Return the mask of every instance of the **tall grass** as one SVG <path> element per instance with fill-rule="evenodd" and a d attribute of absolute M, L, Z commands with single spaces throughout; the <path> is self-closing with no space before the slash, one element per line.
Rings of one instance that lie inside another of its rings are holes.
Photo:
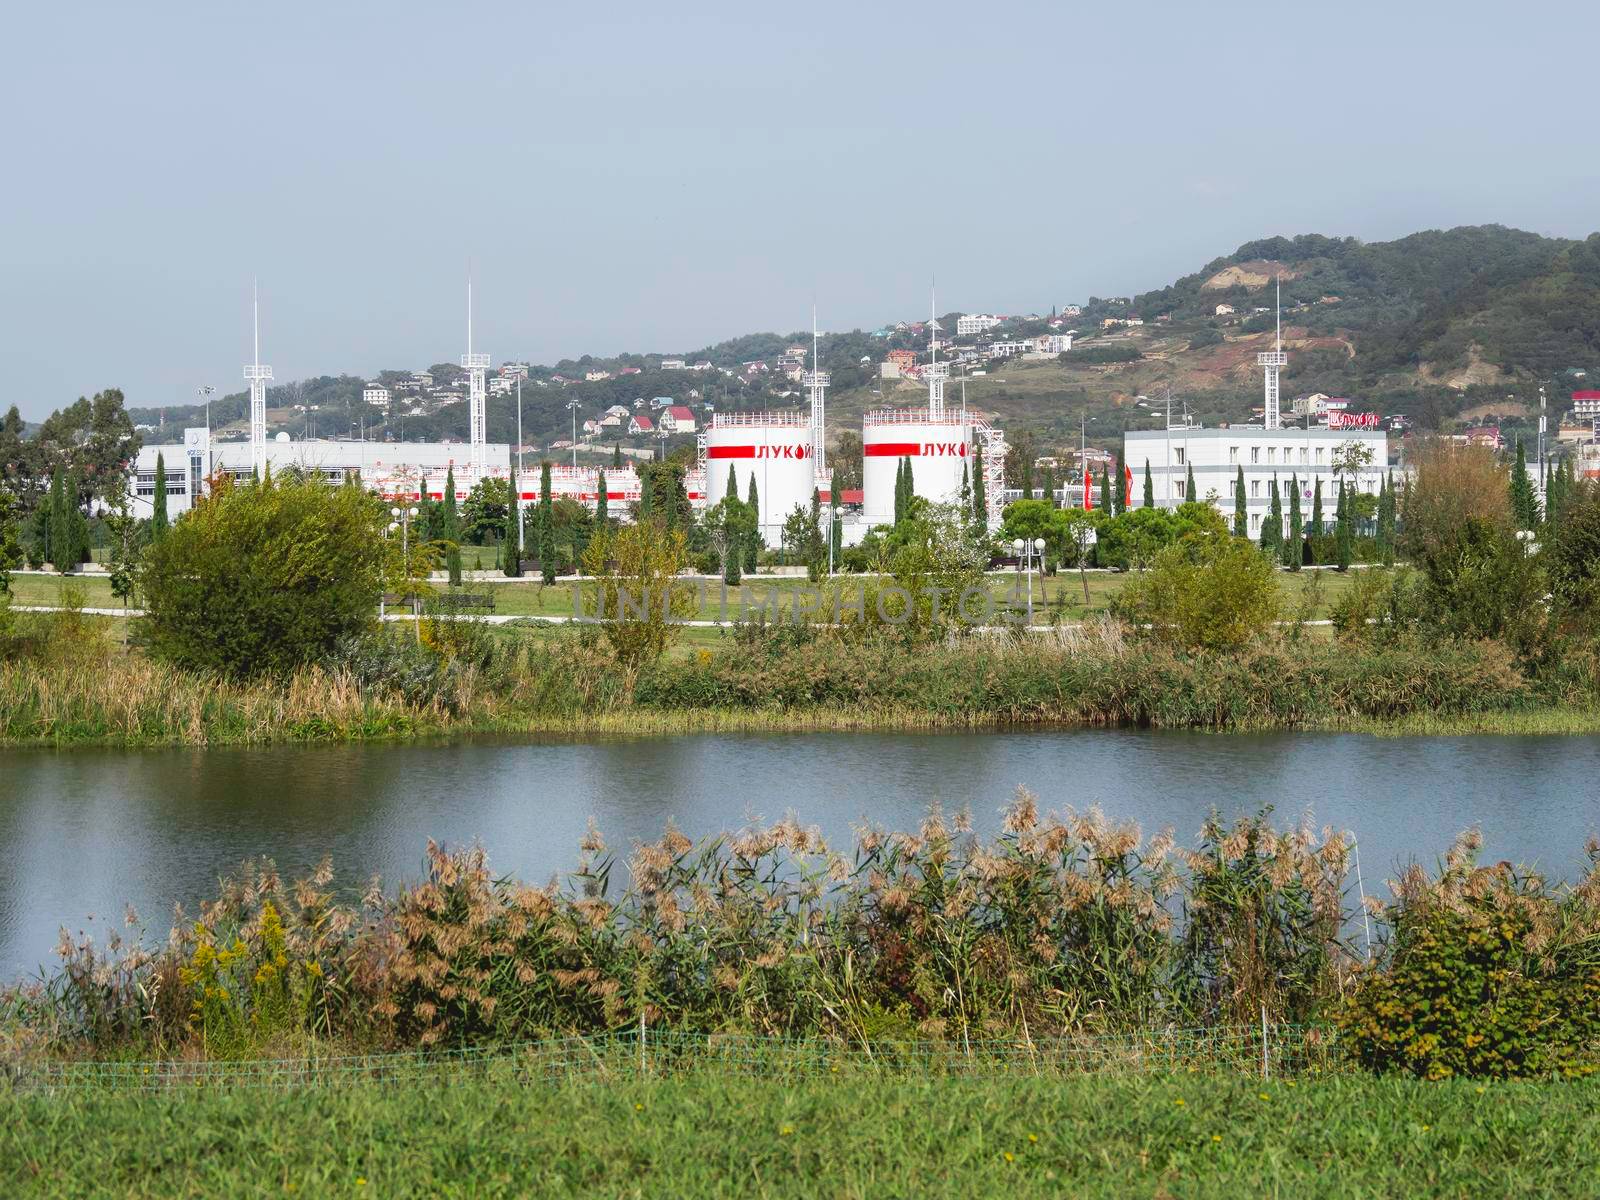
<path fill-rule="evenodd" d="M 1554 685 L 1528 678 L 1508 649 L 1495 642 L 1396 640 L 1369 645 L 1271 635 L 1234 653 L 1188 652 L 1126 639 L 1116 625 L 1022 637 L 966 638 L 911 648 L 890 637 L 800 629 L 746 630 L 722 645 L 624 670 L 588 632 L 529 638 L 497 636 L 471 623 L 427 622 L 421 646 L 391 632 L 348 648 L 327 664 L 281 677 L 235 682 L 177 670 L 111 644 L 91 619 L 67 613 L 39 621 L 46 632 L 0 663 L 0 741 L 16 744 L 198 744 L 393 738 L 445 733 L 569 731 L 671 732 L 695 729 L 887 729 L 1041 724 L 1204 729 L 1379 727 L 1409 721 L 1426 730 L 1481 727 L 1537 729 L 1554 707 L 1566 712 L 1557 728 L 1596 728 L 1595 671 L 1568 669 Z"/>

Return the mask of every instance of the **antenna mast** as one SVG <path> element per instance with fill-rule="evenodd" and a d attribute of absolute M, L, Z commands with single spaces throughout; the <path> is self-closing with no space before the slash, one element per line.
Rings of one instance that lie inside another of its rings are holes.
<path fill-rule="evenodd" d="M 252 467 L 258 479 L 264 478 L 266 470 L 266 401 L 267 381 L 272 380 L 272 368 L 260 363 L 259 338 L 259 302 L 257 281 L 252 281 L 253 322 L 253 363 L 244 367 L 244 377 L 249 387 L 249 411 L 251 455 Z"/>
<path fill-rule="evenodd" d="M 469 268 L 467 287 L 467 353 L 461 357 L 461 366 L 469 372 L 469 463 L 476 477 L 482 478 L 487 466 L 486 433 L 486 396 L 485 373 L 490 364 L 490 355 L 473 352 L 473 305 L 471 272 Z"/>
<path fill-rule="evenodd" d="M 812 370 L 804 376 L 804 383 L 809 392 L 810 404 L 810 420 L 813 460 L 813 471 L 816 488 L 820 489 L 831 480 L 826 467 L 824 420 L 825 410 L 825 391 L 830 382 L 830 374 L 821 368 L 816 308 L 813 304 L 813 351 Z"/>
<path fill-rule="evenodd" d="M 1282 350 L 1281 327 L 1281 270 L 1277 276 L 1277 292 L 1275 350 L 1256 354 L 1256 362 L 1264 369 L 1264 394 L 1263 425 L 1266 430 L 1275 430 L 1281 428 L 1281 413 L 1279 379 L 1281 368 L 1287 363 L 1287 354 Z"/>
<path fill-rule="evenodd" d="M 929 387 L 929 421 L 942 421 L 945 415 L 944 396 L 944 386 L 949 374 L 948 365 L 938 363 L 937 354 L 938 347 L 936 307 L 936 284 L 930 294 L 930 341 L 931 361 L 924 374 Z"/>

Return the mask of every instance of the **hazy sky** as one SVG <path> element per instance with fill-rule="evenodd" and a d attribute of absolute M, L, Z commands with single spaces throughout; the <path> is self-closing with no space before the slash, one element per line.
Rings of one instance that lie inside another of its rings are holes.
<path fill-rule="evenodd" d="M 1439 3 L 1227 4 L 640 4 L 44 4 L 8 8 L 0 214 L 0 400 L 35 418 L 87 391 L 121 385 L 133 404 L 186 403 L 203 382 L 234 392 L 249 354 L 249 280 L 261 277 L 263 353 L 279 379 L 453 360 L 464 350 L 464 275 L 470 258 L 478 280 L 478 347 L 501 359 L 693 348 L 738 333 L 805 326 L 815 293 L 824 328 L 868 327 L 923 312 L 936 274 L 941 308 L 1018 311 L 1160 285 L 1253 237 L 1311 231 L 1382 239 L 1424 228 L 1493 221 L 1573 237 L 1600 227 L 1595 87 L 1584 57 L 1600 29 L 1597 5 Z"/>

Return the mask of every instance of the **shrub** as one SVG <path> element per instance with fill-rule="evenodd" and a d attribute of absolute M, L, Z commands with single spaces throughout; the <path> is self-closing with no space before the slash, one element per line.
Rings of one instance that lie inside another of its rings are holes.
<path fill-rule="evenodd" d="M 203 499 L 146 551 L 139 577 L 148 615 L 145 637 L 152 653 L 178 666 L 236 677 L 288 672 L 301 665 L 322 661 L 345 639 L 373 624 L 386 557 L 381 506 L 356 487 L 329 488 L 319 480 L 268 481 L 221 488 Z"/>
<path fill-rule="evenodd" d="M 1114 611 L 1148 630 L 1151 637 L 1187 647 L 1219 650 L 1241 646 L 1267 629 L 1276 618 L 1279 595 L 1272 561 L 1248 541 L 1226 537 L 1214 537 L 1208 540 L 1171 546 L 1158 555 L 1149 573 L 1131 580 L 1114 602 Z"/>
<path fill-rule="evenodd" d="M 1474 864 L 1479 839 L 1469 834 L 1452 849 L 1438 880 L 1428 880 L 1415 866 L 1403 878 L 1386 916 L 1393 933 L 1380 964 L 1365 973 L 1336 1017 L 1358 1060 L 1372 1070 L 1407 1073 L 1434 1080 L 1457 1076 L 1507 1077 L 1549 1074 L 1588 1074 L 1595 1069 L 1600 1026 L 1600 849 L 1590 845 L 1591 871 L 1578 887 L 1563 895 L 1554 894 L 1539 876 L 1520 872 L 1505 862 L 1485 869 Z"/>

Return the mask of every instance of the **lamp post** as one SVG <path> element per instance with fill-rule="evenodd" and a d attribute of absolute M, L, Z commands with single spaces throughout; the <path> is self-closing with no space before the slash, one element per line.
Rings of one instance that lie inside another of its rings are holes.
<path fill-rule="evenodd" d="M 834 525 L 842 515 L 842 508 L 833 504 L 829 509 L 829 520 L 827 534 L 829 557 L 828 573 L 830 578 L 834 575 Z"/>
<path fill-rule="evenodd" d="M 215 388 L 208 384 L 197 389 L 197 393 L 205 407 L 206 447 L 206 465 L 205 478 L 202 482 L 209 494 L 209 482 L 212 472 L 211 431 L 209 416 L 209 404 L 211 395 L 215 393 Z"/>
<path fill-rule="evenodd" d="M 521 495 L 521 482 L 523 470 L 523 458 L 522 391 L 521 386 L 522 378 L 520 374 L 516 378 L 517 428 L 517 441 L 516 466 L 512 488 L 512 500 L 515 505 L 518 527 L 518 543 L 517 552 L 520 557 L 526 557 L 526 546 L 524 522 L 524 511 Z"/>
<path fill-rule="evenodd" d="M 575 397 L 567 402 L 566 406 L 571 414 L 571 439 L 572 465 L 575 471 L 577 466 L 576 457 L 576 412 L 578 408 L 578 399 Z M 519 381 L 519 397 L 520 395 L 520 379 Z"/>
<path fill-rule="evenodd" d="M 408 579 L 410 570 L 409 555 L 409 522 L 419 514 L 416 506 L 401 507 L 396 505 L 390 509 L 391 516 L 396 519 L 388 526 L 391 534 L 398 525 L 402 534 L 402 560 Z M 413 614 L 415 618 L 416 640 L 420 645 L 420 613 L 415 592 L 413 590 L 412 599 Z"/>
<path fill-rule="evenodd" d="M 1045 544 L 1042 538 L 1029 540 L 1019 538 L 1013 540 L 1012 545 L 1019 557 L 1019 571 L 1025 571 L 1027 591 L 1027 623 L 1030 627 L 1033 622 L 1033 613 L 1031 579 L 1033 559 L 1036 554 L 1040 556 L 1042 570 L 1042 553 Z"/>

